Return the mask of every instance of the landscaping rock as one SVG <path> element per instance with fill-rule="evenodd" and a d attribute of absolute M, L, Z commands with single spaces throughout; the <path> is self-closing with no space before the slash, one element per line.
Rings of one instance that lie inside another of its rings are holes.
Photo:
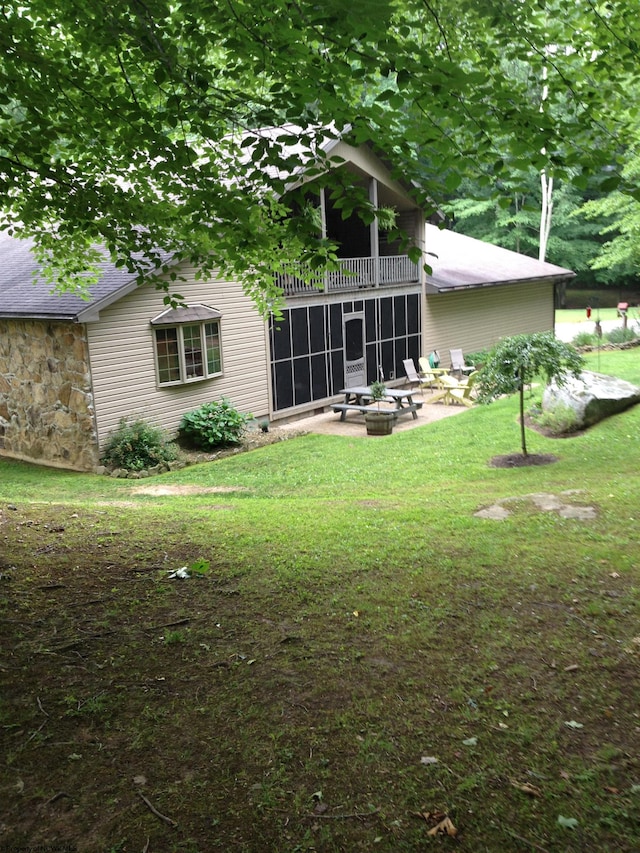
<path fill-rule="evenodd" d="M 574 412 L 576 419 L 576 429 L 587 427 L 614 414 L 621 412 L 640 401 L 640 387 L 618 378 L 584 370 L 579 379 L 568 377 L 564 386 L 558 386 L 554 381 L 545 389 L 542 399 L 542 410 L 552 412 L 561 407 L 568 407 Z"/>

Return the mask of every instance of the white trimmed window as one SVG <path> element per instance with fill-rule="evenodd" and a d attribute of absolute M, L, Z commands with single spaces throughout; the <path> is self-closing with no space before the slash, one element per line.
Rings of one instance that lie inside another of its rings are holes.
<path fill-rule="evenodd" d="M 156 366 L 158 385 L 163 386 L 204 380 L 220 375 L 222 371 L 222 361 L 220 327 L 221 312 L 204 305 L 194 305 L 182 308 L 169 309 L 151 320 L 154 336 Z"/>

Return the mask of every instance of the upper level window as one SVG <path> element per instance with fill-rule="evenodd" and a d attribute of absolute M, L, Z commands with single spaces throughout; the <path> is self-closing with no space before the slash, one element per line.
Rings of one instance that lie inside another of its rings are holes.
<path fill-rule="evenodd" d="M 205 379 L 221 374 L 222 368 L 220 329 L 220 312 L 205 305 L 195 305 L 183 308 L 169 309 L 151 321 L 154 331 L 155 350 L 158 382 L 160 386 L 183 383 Z"/>

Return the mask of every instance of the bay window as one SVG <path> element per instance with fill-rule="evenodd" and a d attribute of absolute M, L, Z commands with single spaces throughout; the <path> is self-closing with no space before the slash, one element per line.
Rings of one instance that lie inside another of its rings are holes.
<path fill-rule="evenodd" d="M 222 370 L 221 337 L 220 332 L 220 312 L 202 304 L 180 308 L 167 310 L 151 321 L 154 337 L 157 380 L 160 386 L 179 384 L 208 379 L 221 374 Z"/>

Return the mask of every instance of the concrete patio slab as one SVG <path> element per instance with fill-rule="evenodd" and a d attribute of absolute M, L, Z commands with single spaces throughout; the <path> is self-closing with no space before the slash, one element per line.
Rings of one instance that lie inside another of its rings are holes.
<path fill-rule="evenodd" d="M 347 437 L 358 437 L 368 439 L 379 439 L 385 436 L 367 436 L 364 415 L 356 412 L 349 412 L 344 421 L 340 421 L 340 414 L 330 411 L 320 414 L 301 418 L 284 423 L 274 422 L 273 427 L 282 430 L 302 431 L 321 434 L 340 435 Z M 446 405 L 441 402 L 429 402 L 431 395 L 425 393 L 424 398 L 417 392 L 413 399 L 424 404 L 417 411 L 417 420 L 410 415 L 404 415 L 398 418 L 394 427 L 394 433 L 412 429 L 444 418 L 462 414 L 469 409 L 459 405 Z"/>

